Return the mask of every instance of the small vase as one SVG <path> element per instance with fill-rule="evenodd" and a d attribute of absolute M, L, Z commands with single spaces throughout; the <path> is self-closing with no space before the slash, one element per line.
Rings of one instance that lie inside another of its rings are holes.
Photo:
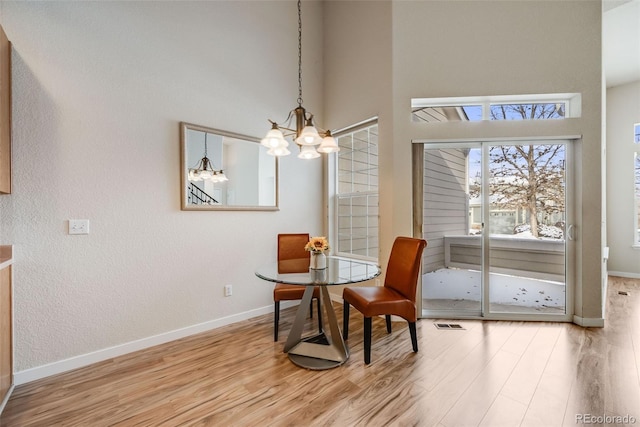
<path fill-rule="evenodd" d="M 326 255 L 322 252 L 311 252 L 310 261 L 310 269 L 317 270 L 325 269 L 327 265 L 326 262 Z"/>

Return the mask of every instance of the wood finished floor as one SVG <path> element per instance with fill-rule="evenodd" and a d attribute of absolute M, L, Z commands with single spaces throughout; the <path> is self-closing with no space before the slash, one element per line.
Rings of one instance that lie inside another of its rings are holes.
<path fill-rule="evenodd" d="M 374 319 L 372 364 L 363 365 L 362 317 L 353 309 L 350 320 L 350 360 L 341 367 L 326 371 L 310 371 L 293 366 L 281 349 L 294 316 L 293 309 L 282 310 L 280 342 L 272 342 L 272 316 L 267 315 L 17 387 L 0 418 L 0 426 L 360 426 L 541 426 L 584 425 L 576 420 L 576 415 L 635 417 L 635 424 L 640 426 L 640 280 L 610 277 L 606 328 L 585 329 L 572 324 L 498 321 L 458 321 L 466 330 L 437 330 L 430 319 L 418 321 L 419 352 L 413 354 L 406 323 L 394 323 L 394 332 L 387 336 L 383 319 Z M 594 425 L 626 425 L 614 419 Z M 630 292 L 629 296 L 617 295 L 622 290 Z M 309 332 L 316 328 L 308 321 Z M 336 307 L 340 320 L 342 310 Z"/>

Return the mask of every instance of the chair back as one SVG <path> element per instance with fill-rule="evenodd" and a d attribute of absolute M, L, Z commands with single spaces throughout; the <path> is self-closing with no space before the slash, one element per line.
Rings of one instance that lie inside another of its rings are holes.
<path fill-rule="evenodd" d="M 307 272 L 309 268 L 310 257 L 310 253 L 304 249 L 310 238 L 308 233 L 300 233 L 292 234 L 278 234 L 278 272 L 283 274 L 288 273 L 300 273 Z"/>
<path fill-rule="evenodd" d="M 386 272 L 384 286 L 391 288 L 400 293 L 405 297 L 415 303 L 416 295 L 416 290 L 421 263 L 422 253 L 427 244 L 426 240 L 406 237 L 397 237 L 392 247 Z"/>

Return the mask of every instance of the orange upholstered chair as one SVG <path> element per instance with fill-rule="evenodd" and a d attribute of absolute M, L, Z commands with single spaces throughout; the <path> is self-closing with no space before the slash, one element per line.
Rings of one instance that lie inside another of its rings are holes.
<path fill-rule="evenodd" d="M 299 233 L 297 234 L 278 234 L 278 273 L 303 273 L 309 271 L 310 252 L 303 249 L 309 240 L 309 233 Z M 274 298 L 274 341 L 278 341 L 279 320 L 280 308 L 280 301 L 301 300 L 307 286 L 281 284 L 283 283 L 276 283 L 273 294 Z M 313 297 L 317 300 L 319 329 L 322 333 L 322 319 L 321 314 L 320 291 L 317 285 L 314 290 Z M 310 306 L 311 317 L 313 317 L 313 305 Z"/>
<path fill-rule="evenodd" d="M 416 291 L 421 262 L 422 253 L 427 244 L 426 240 L 404 237 L 397 237 L 393 244 L 385 276 L 384 286 L 350 287 L 343 290 L 344 309 L 343 316 L 343 336 L 346 341 L 348 337 L 349 310 L 350 304 L 364 315 L 364 358 L 365 364 L 369 364 L 371 359 L 371 333 L 373 316 L 385 315 L 386 320 L 387 332 L 391 334 L 391 314 L 407 319 L 414 353 L 418 351 L 416 329 Z"/>

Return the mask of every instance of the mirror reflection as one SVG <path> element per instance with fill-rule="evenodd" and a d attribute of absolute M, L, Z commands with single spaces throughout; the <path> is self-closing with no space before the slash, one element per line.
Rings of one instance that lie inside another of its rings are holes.
<path fill-rule="evenodd" d="M 258 138 L 187 123 L 181 123 L 182 166 L 181 171 L 182 193 L 182 210 L 277 210 L 277 185 L 278 168 L 277 158 L 267 155 L 267 148 L 261 145 Z"/>

